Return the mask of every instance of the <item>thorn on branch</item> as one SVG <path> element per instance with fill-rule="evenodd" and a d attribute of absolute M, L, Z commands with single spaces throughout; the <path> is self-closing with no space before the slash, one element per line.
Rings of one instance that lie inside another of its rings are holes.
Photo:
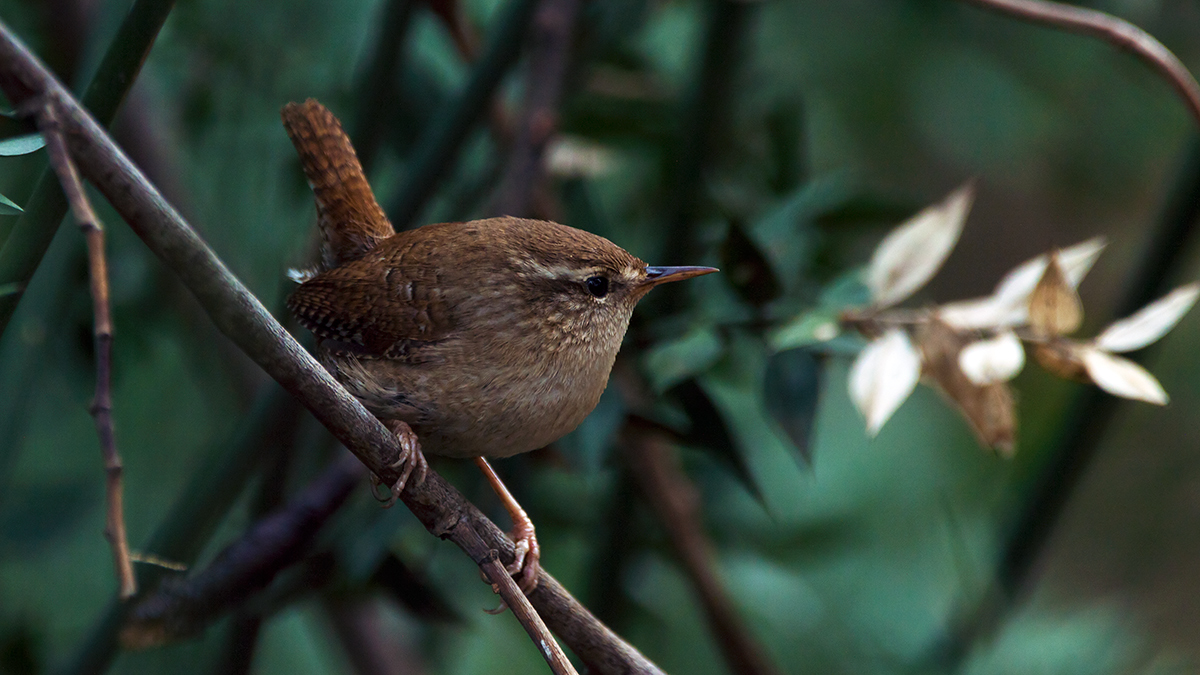
<path fill-rule="evenodd" d="M 129 551 L 123 510 L 122 463 L 116 447 L 112 416 L 111 377 L 112 328 L 107 265 L 105 254 L 103 228 L 91 205 L 66 145 L 55 101 L 49 97 L 39 98 L 33 114 L 44 137 L 51 166 L 61 183 L 71 211 L 87 242 L 91 294 L 93 302 L 96 369 L 97 373 L 94 402 L 90 408 L 97 429 L 106 472 L 106 491 L 107 513 L 104 534 L 112 547 L 120 598 L 127 599 L 136 594 L 137 587 Z"/>

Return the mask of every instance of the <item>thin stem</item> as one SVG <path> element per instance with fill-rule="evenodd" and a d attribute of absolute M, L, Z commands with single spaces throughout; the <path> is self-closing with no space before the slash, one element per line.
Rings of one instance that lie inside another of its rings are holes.
<path fill-rule="evenodd" d="M 713 546 L 704 531 L 699 518 L 699 500 L 696 490 L 679 466 L 672 447 L 665 441 L 649 434 L 626 429 L 626 455 L 635 479 L 641 486 L 643 496 L 650 505 L 665 529 L 703 606 L 706 617 L 730 672 L 751 675 L 774 675 L 781 672 L 768 658 L 764 649 L 751 635 L 719 577 L 713 562 Z"/>
<path fill-rule="evenodd" d="M 500 561 L 498 551 L 490 548 L 485 562 L 480 566 L 490 583 L 519 621 L 535 644 L 555 675 L 579 675 L 569 661 L 542 619 Z M 483 541 L 479 538 L 478 544 L 483 546 Z"/>
<path fill-rule="evenodd" d="M 0 88 L 18 107 L 33 98 L 45 97 L 57 104 L 69 149 L 81 173 L 101 191 L 131 228 L 186 284 L 220 330 L 296 397 L 385 484 L 394 484 L 400 475 L 393 465 L 402 453 L 397 439 L 353 397 L 272 317 L 114 143 L 4 24 L 0 22 Z M 547 624 L 584 660 L 603 673 L 656 673 L 662 671 L 597 620 L 543 569 L 539 572 L 538 587 L 528 598 Z M 514 560 L 514 545 L 501 530 L 435 472 L 430 471 L 421 486 L 410 485 L 400 497 L 431 533 L 452 540 L 466 552 L 471 533 L 499 552 L 505 564 Z M 479 565 L 487 560 L 472 558 Z"/>
<path fill-rule="evenodd" d="M 1098 38 L 1118 48 L 1132 53 L 1164 77 L 1180 97 L 1195 120 L 1200 124 L 1200 86 L 1186 67 L 1168 48 L 1147 32 L 1127 21 L 1101 11 L 1073 6 L 1046 0 L 962 0 L 969 3 L 1035 23 L 1039 23 Z"/>
<path fill-rule="evenodd" d="M 36 113 L 39 129 L 44 136 L 51 166 L 59 178 L 74 217 L 86 238 L 88 253 L 91 295 L 93 300 L 96 371 L 95 397 L 91 410 L 99 438 L 106 474 L 106 491 L 107 513 L 104 533 L 113 551 L 114 565 L 119 583 L 119 597 L 126 599 L 136 594 L 137 586 L 130 559 L 123 508 L 122 463 L 116 447 L 112 418 L 111 367 L 112 328 L 107 267 L 102 226 L 91 205 L 65 144 L 56 111 L 52 104 L 46 104 Z"/>

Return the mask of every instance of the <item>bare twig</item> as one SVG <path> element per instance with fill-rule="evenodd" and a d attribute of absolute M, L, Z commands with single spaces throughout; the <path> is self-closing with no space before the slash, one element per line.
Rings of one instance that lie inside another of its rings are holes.
<path fill-rule="evenodd" d="M 659 436 L 627 427 L 623 436 L 631 472 L 665 529 L 701 601 L 711 628 L 717 640 L 730 672 L 753 675 L 774 675 L 780 672 L 768 658 L 762 646 L 751 636 L 714 568 L 713 561 L 713 547 L 705 533 L 699 519 L 699 504 L 696 490 L 678 465 L 673 448 Z"/>
<path fill-rule="evenodd" d="M 1047 0 L 962 0 L 969 3 L 1028 21 L 1047 25 L 1098 38 L 1135 55 L 1162 75 L 1182 99 L 1193 117 L 1200 123 L 1200 86 L 1181 61 L 1166 47 L 1150 34 L 1129 22 L 1101 11 L 1073 6 Z"/>
<path fill-rule="evenodd" d="M 137 603 L 130 613 L 121 634 L 122 642 L 129 646 L 146 647 L 196 633 L 220 615 L 245 600 L 251 594 L 267 586 L 280 570 L 298 560 L 309 548 L 318 531 L 345 501 L 364 476 L 363 465 L 349 454 L 336 461 L 284 508 L 262 519 L 239 539 L 225 549 L 208 568 L 187 578 L 165 582 L 160 590 Z"/>
<path fill-rule="evenodd" d="M 544 174 L 544 152 L 558 127 L 558 109 L 572 46 L 575 26 L 582 0 L 542 0 L 534 16 L 524 106 L 507 163 L 502 173 L 504 177 L 490 211 L 497 215 L 528 216 L 535 192 Z"/>
<path fill-rule="evenodd" d="M 113 551 L 114 567 L 118 578 L 121 598 L 130 598 L 138 591 L 129 553 L 123 509 L 122 463 L 116 447 L 112 421 L 111 374 L 112 327 L 103 228 L 92 207 L 68 152 L 56 110 L 52 103 L 46 101 L 35 113 L 39 128 L 45 139 L 50 162 L 61 183 L 72 213 L 87 241 L 91 293 L 93 302 L 96 372 L 95 398 L 91 409 L 98 435 L 105 465 L 107 513 L 104 533 Z"/>
<path fill-rule="evenodd" d="M 534 609 L 524 594 L 499 560 L 498 550 L 492 549 L 487 552 L 487 560 L 481 567 L 493 587 L 526 630 L 555 675 L 578 675 L 544 622 Z M 484 544 L 480 538 L 479 545 Z"/>
<path fill-rule="evenodd" d="M 43 96 L 57 105 L 70 153 L 80 171 L 103 193 L 139 237 L 182 279 L 212 318 L 217 327 L 308 408 L 342 442 L 386 484 L 400 478 L 394 464 L 401 451 L 397 439 L 300 346 L 217 257 L 105 133 L 4 24 L 0 22 L 0 89 L 18 106 Z M 601 623 L 543 569 L 529 600 L 544 620 L 580 658 L 602 673 L 661 673 L 654 664 Z M 506 563 L 513 561 L 514 545 L 503 532 L 433 470 L 419 487 L 410 485 L 400 497 L 431 533 L 450 540 L 469 553 L 468 536 L 478 537 Z M 486 559 L 471 557 L 481 566 Z"/>

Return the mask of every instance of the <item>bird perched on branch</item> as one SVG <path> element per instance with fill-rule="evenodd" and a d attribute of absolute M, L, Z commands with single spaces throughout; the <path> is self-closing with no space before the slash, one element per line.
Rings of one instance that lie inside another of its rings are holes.
<path fill-rule="evenodd" d="M 285 105 L 281 116 L 316 198 L 322 242 L 320 267 L 296 279 L 302 282 L 288 299 L 288 308 L 318 339 L 319 357 L 326 368 L 400 439 L 403 453 L 395 466 L 402 473 L 391 492 L 398 497 L 410 477 L 421 482 L 427 467 L 423 452 L 459 458 L 475 458 L 513 518 L 517 560 L 509 567 L 527 593 L 535 586 L 539 552 L 532 523 L 483 458 L 505 457 L 543 447 L 575 428 L 593 410 L 604 390 L 635 305 L 653 286 L 717 271 L 706 267 L 652 267 L 602 237 L 552 222 L 504 217 L 461 223 L 441 223 L 397 233 L 374 198 L 353 148 L 335 116 L 315 100 Z"/>

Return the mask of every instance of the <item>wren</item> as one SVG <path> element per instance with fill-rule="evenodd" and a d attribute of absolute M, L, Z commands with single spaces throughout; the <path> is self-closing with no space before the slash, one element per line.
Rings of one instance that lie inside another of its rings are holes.
<path fill-rule="evenodd" d="M 287 304 L 300 323 L 316 335 L 320 361 L 364 406 L 396 432 L 405 448 L 401 479 L 392 489 L 397 496 L 411 473 L 419 482 L 426 471 L 423 452 L 458 458 L 505 457 L 543 447 L 571 431 L 593 410 L 602 395 L 636 303 L 656 285 L 717 271 L 707 267 L 652 267 L 603 237 L 552 222 L 508 217 L 429 225 L 397 234 L 374 198 L 353 149 L 334 115 L 312 99 L 284 107 L 282 117 L 316 198 L 322 242 L 321 263 L 292 293 Z M 532 524 L 486 467 L 490 479 L 517 522 L 518 565 L 527 592 L 535 578 L 538 552 Z"/>

